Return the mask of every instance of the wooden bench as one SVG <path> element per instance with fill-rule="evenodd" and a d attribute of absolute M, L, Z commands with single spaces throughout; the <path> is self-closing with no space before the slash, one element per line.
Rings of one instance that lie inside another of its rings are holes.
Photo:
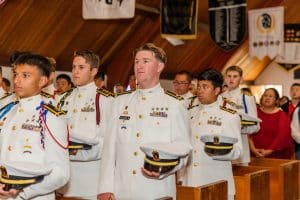
<path fill-rule="evenodd" d="M 223 181 L 220 181 L 205 185 L 198 187 L 190 187 L 177 185 L 177 189 L 176 200 L 227 200 L 228 196 L 228 190 L 227 181 L 221 180 Z"/>
<path fill-rule="evenodd" d="M 270 180 L 270 174 L 269 170 L 261 169 L 257 169 L 256 167 L 238 166 L 233 166 L 233 172 L 236 192 L 235 193 L 235 200 L 269 200 L 270 198 L 270 186 L 269 188 Z"/>
<path fill-rule="evenodd" d="M 299 190 L 299 165 L 298 161 L 292 160 L 277 159 L 263 158 L 256 158 L 251 158 L 250 166 L 256 167 L 259 169 L 266 169 L 270 170 L 270 199 L 283 200 L 298 200 Z"/>

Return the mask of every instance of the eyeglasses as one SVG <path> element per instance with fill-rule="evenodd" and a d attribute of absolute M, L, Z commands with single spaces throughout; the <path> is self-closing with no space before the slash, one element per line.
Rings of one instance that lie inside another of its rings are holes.
<path fill-rule="evenodd" d="M 190 84 L 186 81 L 173 81 L 173 84 L 176 85 L 183 85 Z"/>

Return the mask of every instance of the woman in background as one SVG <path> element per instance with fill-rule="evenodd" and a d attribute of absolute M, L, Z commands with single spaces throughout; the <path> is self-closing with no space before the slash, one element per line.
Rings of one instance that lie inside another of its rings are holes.
<path fill-rule="evenodd" d="M 255 134 L 249 135 L 249 141 L 251 152 L 254 156 L 259 157 L 277 158 L 286 159 L 290 159 L 293 153 L 293 141 L 291 135 L 290 121 L 288 117 L 278 106 L 279 95 L 278 91 L 274 88 L 266 89 L 262 96 L 261 101 L 261 106 L 257 110 L 258 116 L 262 121 L 260 126 L 260 130 Z"/>

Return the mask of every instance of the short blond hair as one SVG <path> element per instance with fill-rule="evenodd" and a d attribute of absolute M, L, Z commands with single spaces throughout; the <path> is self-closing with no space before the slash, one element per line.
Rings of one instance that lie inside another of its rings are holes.
<path fill-rule="evenodd" d="M 225 72 L 226 75 L 229 71 L 234 71 L 238 72 L 241 77 L 243 76 L 243 70 L 238 66 L 231 66 L 227 68 Z"/>
<path fill-rule="evenodd" d="M 143 45 L 136 49 L 135 48 L 134 55 L 135 57 L 137 53 L 137 52 L 147 50 L 145 51 L 150 51 L 154 53 L 154 57 L 159 61 L 165 64 L 167 63 L 167 59 L 165 51 L 161 48 L 154 45 L 155 44 L 149 43 L 147 43 Z"/>

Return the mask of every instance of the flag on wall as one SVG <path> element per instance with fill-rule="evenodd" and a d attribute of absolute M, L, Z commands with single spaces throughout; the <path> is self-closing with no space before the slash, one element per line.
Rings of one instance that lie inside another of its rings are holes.
<path fill-rule="evenodd" d="M 293 69 L 294 68 L 298 65 L 300 64 L 300 24 L 285 24 L 284 27 L 284 48 L 281 54 L 277 56 L 275 61 L 285 68 L 287 70 Z"/>
<path fill-rule="evenodd" d="M 226 51 L 228 51 L 238 46 L 242 41 L 244 37 L 246 30 L 246 0 L 233 0 L 229 1 L 215 0 L 208 0 L 209 4 L 209 26 L 210 36 L 219 47 Z"/>
<path fill-rule="evenodd" d="M 135 0 L 83 0 L 82 3 L 82 15 L 84 19 L 113 19 L 126 18 L 130 18 L 134 17 L 135 7 Z"/>
<path fill-rule="evenodd" d="M 284 41 L 284 36 L 283 32 L 284 26 L 284 7 L 273 7 L 271 8 L 267 8 L 251 10 L 249 12 L 249 52 L 250 56 L 256 56 L 257 58 L 262 59 L 267 55 L 271 59 L 275 58 L 278 54 L 279 56 L 283 50 L 284 44 L 283 39 Z"/>
<path fill-rule="evenodd" d="M 197 36 L 197 14 L 198 0 L 161 0 L 161 34 L 163 38 L 171 37 L 179 39 L 195 39 Z"/>

